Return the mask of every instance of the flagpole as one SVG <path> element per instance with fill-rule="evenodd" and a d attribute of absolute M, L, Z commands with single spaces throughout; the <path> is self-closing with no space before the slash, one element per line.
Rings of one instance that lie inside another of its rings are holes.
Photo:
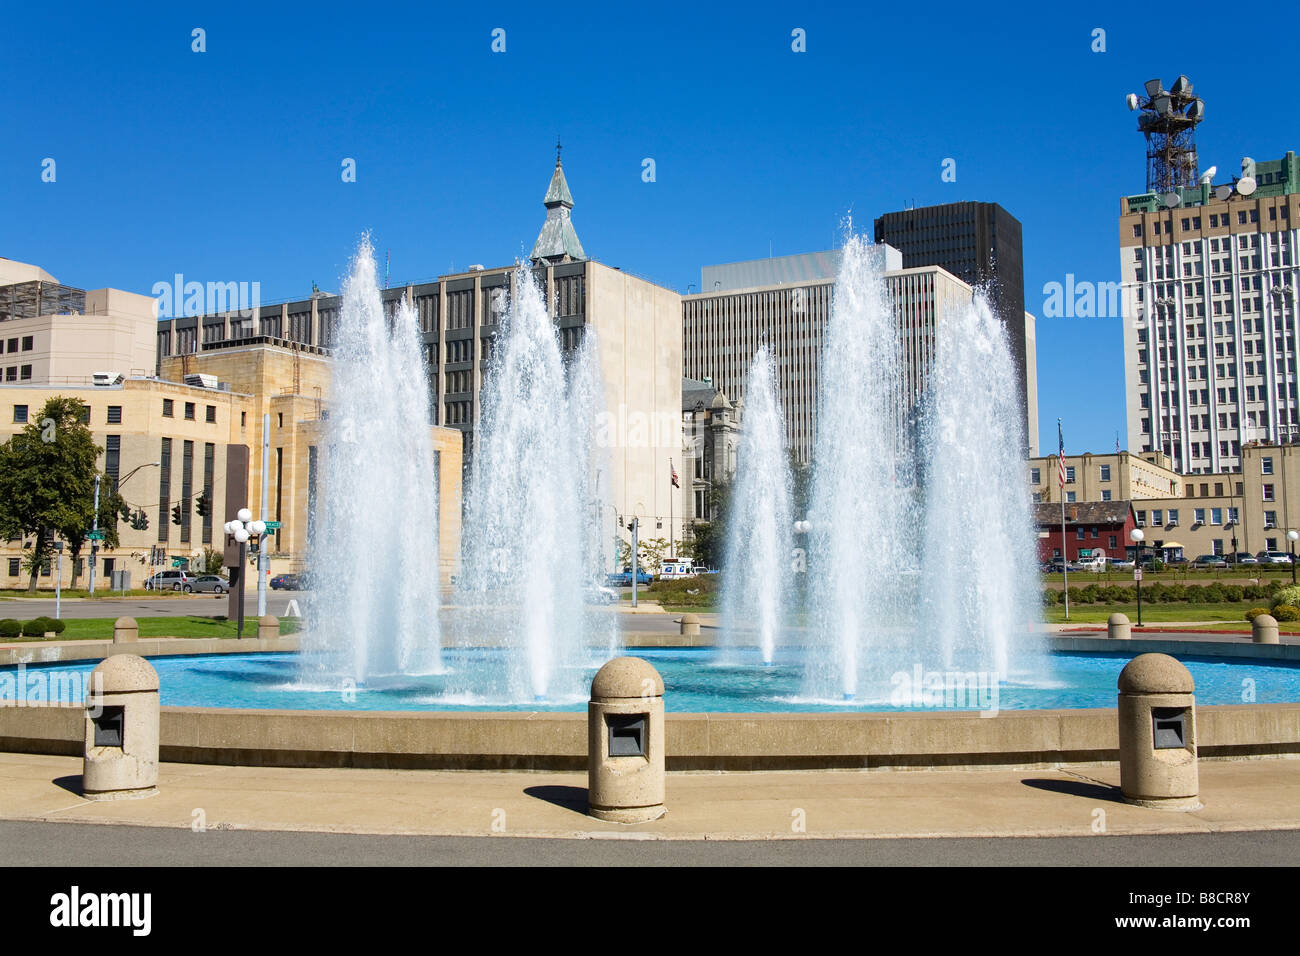
<path fill-rule="evenodd" d="M 1069 622 L 1068 565 L 1065 500 L 1064 484 L 1065 480 L 1064 463 L 1063 433 L 1061 429 L 1061 421 L 1058 417 L 1058 430 L 1059 448 L 1058 467 L 1060 479 L 1059 483 L 1061 506 L 1062 547 L 1061 551 L 1063 564 L 1063 586 L 1065 621 Z"/>
<path fill-rule="evenodd" d="M 668 551 L 671 557 L 676 558 L 673 534 L 673 504 L 672 491 L 675 484 L 672 479 L 675 475 L 675 468 L 670 457 L 670 480 L 669 497 L 670 519 Z"/>

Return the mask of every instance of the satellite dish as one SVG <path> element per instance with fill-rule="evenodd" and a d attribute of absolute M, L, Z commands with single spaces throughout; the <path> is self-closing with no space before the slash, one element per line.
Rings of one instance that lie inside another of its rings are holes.
<path fill-rule="evenodd" d="M 1237 191 L 1244 196 L 1248 196 L 1252 194 L 1256 191 L 1257 185 L 1256 180 L 1252 177 L 1247 176 L 1239 179 L 1236 185 Z"/>
<path fill-rule="evenodd" d="M 1137 95 L 1133 93 L 1129 93 L 1126 97 L 1126 103 L 1130 111 L 1135 111 L 1138 107 L 1138 99 Z"/>
<path fill-rule="evenodd" d="M 1171 209 L 1176 207 L 1180 204 L 1181 200 L 1179 193 L 1175 192 L 1170 192 L 1164 195 L 1163 200 L 1165 206 Z"/>
<path fill-rule="evenodd" d="M 1232 194 L 1232 187 L 1226 184 L 1216 187 L 1215 192 L 1216 198 L 1222 201 L 1226 201 Z"/>

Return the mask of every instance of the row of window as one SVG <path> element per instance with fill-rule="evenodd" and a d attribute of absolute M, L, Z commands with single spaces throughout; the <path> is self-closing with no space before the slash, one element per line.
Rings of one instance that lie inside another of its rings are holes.
<path fill-rule="evenodd" d="M 10 366 L 5 369 L 4 377 L 6 382 L 31 380 L 33 376 L 32 370 L 33 366 L 29 364 L 18 366 Z"/>
<path fill-rule="evenodd" d="M 24 336 L 20 338 L 16 337 L 7 339 L 7 346 L 6 351 L 11 354 L 21 351 L 30 351 L 34 349 L 34 336 Z"/>
<path fill-rule="evenodd" d="M 196 402 L 184 402 L 184 420 L 196 420 Z M 174 417 L 174 399 L 163 399 L 162 417 Z M 205 405 L 205 422 L 216 423 L 216 405 Z"/>
<path fill-rule="evenodd" d="M 1111 480 L 1111 466 L 1108 464 L 1099 465 L 1099 481 L 1108 482 Z M 1075 466 L 1066 466 L 1066 484 L 1073 483 L 1076 481 L 1076 471 Z M 1041 484 L 1041 468 L 1031 468 L 1031 484 L 1036 485 Z"/>
<path fill-rule="evenodd" d="M 1260 222 L 1258 208 L 1237 211 L 1237 225 Z M 1225 227 L 1231 225 L 1230 214 L 1222 213 L 1209 216 L 1211 228 Z M 1196 216 L 1182 217 L 1181 224 L 1184 232 L 1201 228 L 1201 216 Z M 1289 219 L 1289 208 L 1285 205 L 1269 207 L 1269 220 L 1276 221 L 1279 217 L 1279 208 L 1281 219 Z M 1155 235 L 1172 232 L 1172 222 L 1167 223 L 1157 220 L 1154 224 L 1153 231 Z M 1133 225 L 1133 236 L 1140 239 L 1143 235 L 1143 227 L 1140 222 Z"/>

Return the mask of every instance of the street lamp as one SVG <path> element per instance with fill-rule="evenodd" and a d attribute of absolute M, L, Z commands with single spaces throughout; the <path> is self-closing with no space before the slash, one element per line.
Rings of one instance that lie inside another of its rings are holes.
<path fill-rule="evenodd" d="M 1300 538 L 1300 532 L 1293 529 L 1287 532 L 1287 536 L 1289 543 L 1293 584 L 1296 584 L 1295 542 Z"/>
<path fill-rule="evenodd" d="M 1143 544 L 1145 535 L 1142 529 L 1134 528 L 1130 533 L 1130 537 L 1136 546 L 1135 569 L 1135 579 L 1137 598 L 1138 627 L 1142 625 L 1141 581 L 1142 565 L 1142 559 L 1144 548 Z"/>
<path fill-rule="evenodd" d="M 259 551 L 259 615 L 264 612 L 263 576 L 260 572 L 265 547 L 267 526 L 262 520 L 253 520 L 251 511 L 247 508 L 241 508 L 237 513 L 237 518 L 223 525 L 225 532 L 233 537 L 239 545 L 239 561 L 237 573 L 231 573 L 231 588 L 237 588 L 237 636 L 242 638 L 245 596 L 244 576 L 247 563 L 247 549 L 250 538 L 257 536 Z"/>

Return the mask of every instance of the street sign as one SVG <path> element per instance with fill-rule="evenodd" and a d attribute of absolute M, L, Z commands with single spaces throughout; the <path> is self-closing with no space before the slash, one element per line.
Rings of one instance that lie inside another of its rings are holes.
<path fill-rule="evenodd" d="M 281 529 L 281 522 L 277 521 L 266 521 L 264 523 L 268 531 Z"/>
<path fill-rule="evenodd" d="M 105 539 L 105 532 L 93 530 L 86 533 L 86 538 L 89 540 L 99 541 Z"/>
<path fill-rule="evenodd" d="M 1142 572 L 1141 568 L 1134 568 L 1134 580 L 1139 583 L 1142 579 Z"/>
<path fill-rule="evenodd" d="M 188 567 L 189 561 L 185 558 L 172 557 L 172 568 L 181 568 Z"/>

